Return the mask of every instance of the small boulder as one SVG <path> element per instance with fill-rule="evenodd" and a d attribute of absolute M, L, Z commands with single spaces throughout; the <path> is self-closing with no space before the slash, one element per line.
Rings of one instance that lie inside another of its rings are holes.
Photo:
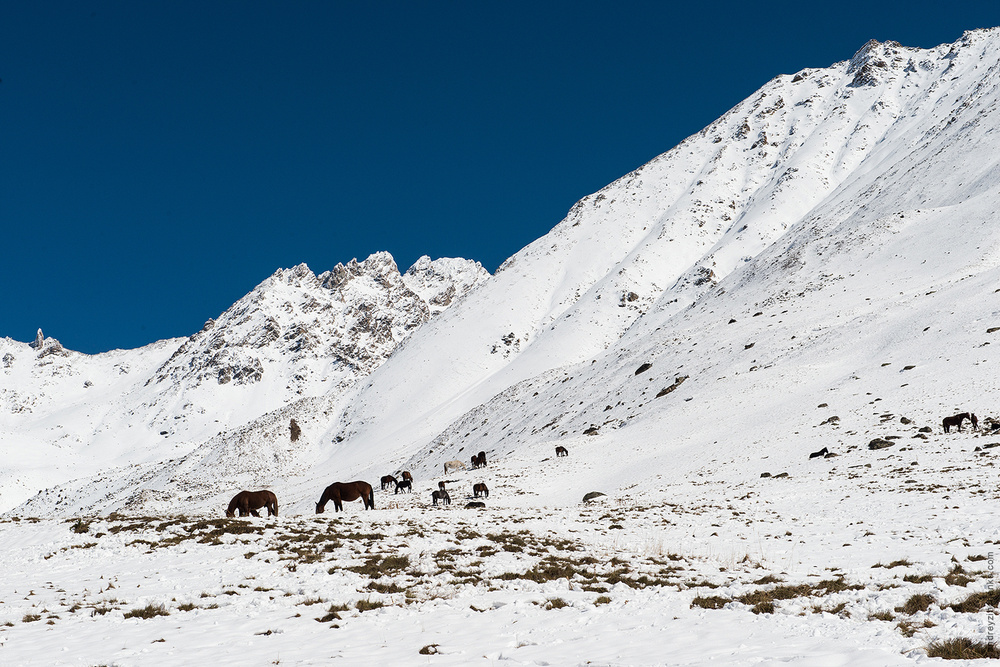
<path fill-rule="evenodd" d="M 583 502 L 588 503 L 598 498 L 606 496 L 606 494 L 600 492 L 592 491 L 594 492 L 589 492 L 583 496 Z"/>
<path fill-rule="evenodd" d="M 874 438 L 868 445 L 868 450 L 877 450 L 893 446 L 895 443 L 890 440 L 888 440 L 881 438 Z"/>

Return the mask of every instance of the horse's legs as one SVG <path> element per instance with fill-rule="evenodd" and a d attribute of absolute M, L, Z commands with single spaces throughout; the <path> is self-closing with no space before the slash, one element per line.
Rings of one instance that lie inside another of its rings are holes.
<path fill-rule="evenodd" d="M 250 509 L 250 514 L 251 514 L 255 517 L 260 517 L 260 515 L 256 509 Z"/>

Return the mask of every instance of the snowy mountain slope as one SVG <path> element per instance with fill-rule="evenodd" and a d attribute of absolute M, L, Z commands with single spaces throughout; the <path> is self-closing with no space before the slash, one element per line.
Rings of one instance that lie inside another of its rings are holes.
<path fill-rule="evenodd" d="M 9 358 L 1 372 L 12 381 L 0 390 L 3 425 L 0 444 L 4 451 L 18 452 L 0 466 L 0 507 L 11 508 L 41 488 L 119 466 L 157 465 L 182 458 L 205 443 L 218 443 L 222 450 L 243 442 L 248 423 L 272 424 L 271 414 L 283 414 L 285 438 L 265 441 L 287 449 L 268 459 L 273 463 L 289 455 L 287 423 L 295 415 L 304 428 L 311 420 L 311 410 L 296 411 L 296 405 L 313 405 L 302 399 L 332 400 L 379 365 L 413 331 L 490 276 L 479 263 L 466 260 L 422 258 L 403 276 L 388 253 L 378 253 L 361 262 L 353 261 L 316 277 L 305 265 L 278 271 L 189 339 L 166 341 L 135 351 L 119 351 L 91 357 L 64 350 L 52 339 L 40 351 L 10 340 L 0 341 L 0 357 Z M 119 475 L 104 473 L 101 478 L 118 481 Z M 134 493 L 122 479 L 126 499 Z"/>
<path fill-rule="evenodd" d="M 481 405 L 520 383 L 564 367 L 578 384 L 538 380 L 549 388 L 549 396 L 530 392 L 539 427 L 556 417 L 561 404 L 576 404 L 580 423 L 601 424 L 612 417 L 594 412 L 618 401 L 590 401 L 594 391 L 620 392 L 621 372 L 614 379 L 581 372 L 573 364 L 610 363 L 625 354 L 634 369 L 649 352 L 629 351 L 644 336 L 654 348 L 673 340 L 692 346 L 676 353 L 687 354 L 697 342 L 704 351 L 725 323 L 720 317 L 694 319 L 685 309 L 697 302 L 696 314 L 714 311 L 737 316 L 751 307 L 747 304 L 784 303 L 801 345 L 807 322 L 869 311 L 869 326 L 877 329 L 883 313 L 867 301 L 888 285 L 913 297 L 959 275 L 973 275 L 995 266 L 996 234 L 988 223 L 998 202 L 991 116 L 995 112 L 997 93 L 1000 32 L 972 31 L 955 44 L 925 50 L 869 42 L 851 61 L 777 78 L 698 135 L 578 204 L 548 236 L 541 238 L 507 261 L 487 288 L 478 291 L 408 341 L 354 398 L 327 436 L 346 440 L 332 447 L 330 471 L 351 467 L 353 449 L 377 461 L 410 452 L 401 459 L 431 470 L 461 447 L 497 449 L 495 431 L 478 442 L 455 442 L 436 451 L 428 448 L 443 432 L 463 430 L 451 423 L 467 414 L 489 419 Z M 702 370 L 732 376 L 743 355 L 700 354 Z M 798 302 L 833 280 L 846 292 L 838 303 L 845 311 L 828 315 L 831 302 Z M 704 381 L 679 362 L 659 382 L 669 386 L 679 373 Z M 845 336 L 836 347 L 849 345 L 857 330 L 828 330 L 827 339 Z M 970 303 L 980 321 L 989 318 L 986 304 Z M 796 364 L 787 365 L 785 382 L 800 374 Z M 747 369 L 762 356 L 760 347 L 746 360 Z M 876 301 L 879 309 L 901 307 L 897 302 Z M 927 340 L 911 339 L 915 356 Z M 356 470 L 369 472 L 364 457 L 358 457 Z M 510 415 L 504 422 L 521 422 L 525 414 Z M 828 349 L 816 349 L 816 358 L 826 357 Z"/>
<path fill-rule="evenodd" d="M 8 508 L 44 487 L 113 465 L 121 456 L 141 460 L 153 455 L 157 460 L 165 454 L 160 442 L 152 453 L 148 441 L 140 443 L 132 439 L 129 424 L 123 424 L 118 415 L 126 415 L 133 408 L 123 397 L 139 392 L 146 379 L 171 353 L 180 340 L 164 340 L 136 350 L 118 350 L 91 356 L 65 350 L 55 339 L 45 338 L 41 347 L 4 338 L 0 343 L 0 449 L 4 454 L 0 469 L 0 507 Z M 82 464 L 80 454 L 87 451 L 95 441 L 100 443 L 101 454 L 90 465 Z"/>
<path fill-rule="evenodd" d="M 992 117 L 997 103 L 1000 30 L 967 32 L 957 43 L 925 50 L 869 42 L 849 61 L 776 78 L 702 132 L 573 207 L 564 222 L 506 262 L 495 276 L 417 331 L 362 383 L 322 395 L 323 401 L 241 422 L 161 469 L 152 467 L 96 504 L 59 489 L 23 508 L 34 513 L 108 510 L 125 506 L 141 488 L 156 493 L 157 509 L 214 507 L 242 480 L 280 486 L 297 511 L 307 511 L 315 493 L 332 479 L 367 478 L 408 468 L 425 480 L 439 475 L 442 462 L 486 450 L 498 474 L 514 475 L 533 488 L 530 503 L 567 503 L 595 488 L 641 495 L 697 475 L 742 480 L 758 477 L 762 460 L 791 471 L 803 465 L 803 451 L 860 448 L 884 427 L 880 408 L 924 426 L 967 406 L 989 415 L 982 396 L 994 387 L 985 350 L 998 311 L 992 295 L 999 237 L 990 223 L 999 198 Z M 310 424 L 309 441 L 274 458 L 271 446 L 293 414 Z M 579 462 L 546 472 L 546 485 L 532 484 L 530 471 L 559 443 L 569 448 Z M 238 431 L 253 475 L 242 477 L 227 440 Z"/>

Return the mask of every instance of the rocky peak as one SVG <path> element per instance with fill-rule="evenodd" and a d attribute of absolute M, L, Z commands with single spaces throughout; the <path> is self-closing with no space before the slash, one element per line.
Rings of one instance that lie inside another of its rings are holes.
<path fill-rule="evenodd" d="M 910 53 L 917 50 L 902 45 L 895 41 L 879 42 L 872 38 L 856 52 L 849 62 L 847 72 L 854 75 L 849 87 L 874 86 L 883 81 L 890 72 L 907 64 L 909 60 Z"/>
<path fill-rule="evenodd" d="M 366 374 L 382 363 L 411 332 L 489 274 L 476 262 L 460 259 L 420 260 L 404 280 L 389 252 L 378 252 L 360 262 L 356 259 L 316 276 L 304 263 L 290 269 L 279 269 L 219 317 L 206 323 L 202 330 L 191 336 L 155 374 L 153 381 L 171 380 L 189 387 L 203 383 L 243 385 L 274 381 L 276 385 L 299 395 L 326 388 L 311 381 L 324 381 L 327 372 L 318 369 L 330 366 L 347 375 Z"/>
<path fill-rule="evenodd" d="M 438 314 L 452 304 L 456 298 L 463 295 L 477 285 L 488 279 L 490 275 L 479 262 L 457 258 L 441 258 L 433 261 L 426 255 L 421 257 L 407 270 L 402 279 L 411 290 L 421 296 L 429 304 L 432 316 Z"/>
<path fill-rule="evenodd" d="M 318 278 L 319 283 L 327 289 L 334 290 L 342 288 L 351 280 L 364 276 L 369 277 L 384 285 L 390 284 L 399 280 L 400 276 L 398 268 L 392 256 L 387 252 L 382 251 L 371 255 L 361 263 L 354 258 L 346 265 L 339 263 L 331 270 L 322 274 Z"/>

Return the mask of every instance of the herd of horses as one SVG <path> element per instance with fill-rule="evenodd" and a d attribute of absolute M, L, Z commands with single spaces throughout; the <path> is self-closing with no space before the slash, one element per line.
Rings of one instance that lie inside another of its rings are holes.
<path fill-rule="evenodd" d="M 369 483 L 360 480 L 352 482 L 336 482 L 327 486 L 316 506 L 316 514 L 323 513 L 327 504 L 332 501 L 336 512 L 343 511 L 343 503 L 362 500 L 365 509 L 374 509 L 374 489 Z M 242 491 L 233 498 L 226 511 L 227 517 L 252 515 L 256 517 L 260 516 L 257 510 L 266 508 L 269 516 L 278 516 L 277 496 L 270 490 L 259 491 Z M 392 475 L 384 475 L 380 480 L 382 491 L 395 488 L 395 493 L 411 492 L 413 479 L 410 472 L 402 471 L 399 479 Z M 432 505 L 448 505 L 452 502 L 444 481 L 439 481 L 437 490 L 432 492 Z M 490 493 L 486 483 L 474 483 L 473 488 L 474 498 L 487 498 Z M 485 451 L 472 457 L 473 468 L 486 467 Z M 484 505 L 480 502 L 474 505 L 480 507 Z"/>
<path fill-rule="evenodd" d="M 362 499 L 365 509 L 374 509 L 374 490 L 370 484 L 361 480 L 352 482 L 335 482 L 326 488 L 316 506 L 316 514 L 323 513 L 327 504 L 332 500 L 336 511 L 343 511 L 343 503 Z M 266 508 L 269 516 L 276 516 L 278 512 L 277 497 L 271 490 L 242 491 L 233 498 L 225 512 L 227 517 L 260 516 L 257 510 Z M 382 491 L 394 488 L 395 493 L 411 492 L 413 479 L 410 472 L 402 471 L 399 479 L 392 475 L 385 475 L 380 479 Z M 978 419 L 974 413 L 964 412 L 943 419 L 942 428 L 947 434 L 953 426 L 961 433 L 963 421 L 969 420 L 974 430 L 978 428 Z M 451 501 L 444 481 L 439 481 L 437 490 L 432 492 L 432 505 L 449 505 Z M 489 489 L 485 483 L 475 483 L 473 487 L 473 498 L 489 498 Z M 486 453 L 482 451 L 471 457 L 472 469 L 487 467 Z M 809 458 L 829 457 L 833 455 L 825 448 L 810 454 Z M 563 446 L 556 446 L 556 457 L 568 456 L 568 450 Z M 457 461 L 445 463 L 445 471 L 449 473 L 449 465 L 465 466 Z M 482 507 L 482 502 L 474 505 Z"/>

